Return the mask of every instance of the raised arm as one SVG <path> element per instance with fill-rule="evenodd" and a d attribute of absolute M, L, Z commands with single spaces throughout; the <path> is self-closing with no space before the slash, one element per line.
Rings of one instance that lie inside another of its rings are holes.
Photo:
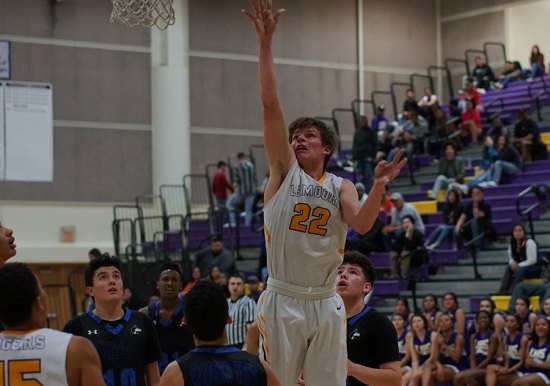
<path fill-rule="evenodd" d="M 265 193 L 265 202 L 269 201 L 279 187 L 295 159 L 294 153 L 290 146 L 284 114 L 279 99 L 272 48 L 272 38 L 280 17 L 286 9 L 280 9 L 274 12 L 271 0 L 249 0 L 253 13 L 244 10 L 240 10 L 252 23 L 256 31 L 259 56 L 259 79 L 260 93 L 263 109 L 264 141 L 270 172 L 270 177 Z"/>

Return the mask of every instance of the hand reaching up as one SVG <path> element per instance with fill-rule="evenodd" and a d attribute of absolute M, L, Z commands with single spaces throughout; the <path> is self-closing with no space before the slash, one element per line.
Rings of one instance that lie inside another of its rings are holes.
<path fill-rule="evenodd" d="M 286 10 L 284 9 L 280 9 L 274 12 L 272 8 L 272 0 L 258 0 L 257 2 L 253 0 L 248 0 L 249 3 L 254 11 L 254 15 L 244 9 L 240 10 L 253 24 L 259 39 L 266 38 L 271 38 L 274 33 L 280 17 Z"/>

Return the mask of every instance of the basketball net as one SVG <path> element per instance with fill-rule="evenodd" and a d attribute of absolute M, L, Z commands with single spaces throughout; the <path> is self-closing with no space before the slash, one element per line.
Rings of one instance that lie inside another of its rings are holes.
<path fill-rule="evenodd" d="M 172 6 L 172 0 L 112 0 L 113 6 L 110 22 L 118 22 L 133 27 L 138 25 L 149 28 L 155 25 L 161 30 L 165 29 L 170 25 L 174 25 L 175 19 L 174 10 Z"/>

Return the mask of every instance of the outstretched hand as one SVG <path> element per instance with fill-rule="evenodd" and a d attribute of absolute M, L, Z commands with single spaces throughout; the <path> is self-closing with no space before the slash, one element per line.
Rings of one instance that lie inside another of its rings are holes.
<path fill-rule="evenodd" d="M 391 181 L 398 176 L 402 168 L 407 162 L 407 158 L 403 158 L 403 149 L 398 150 L 393 159 L 389 164 L 387 161 L 380 161 L 377 165 L 375 169 L 375 178 L 378 180 L 383 179 L 386 186 Z"/>
<path fill-rule="evenodd" d="M 240 10 L 253 24 L 259 39 L 260 38 L 271 37 L 275 31 L 277 25 L 280 17 L 286 10 L 284 9 L 280 9 L 274 12 L 272 8 L 272 0 L 257 0 L 257 2 L 253 0 L 247 0 L 255 12 L 253 14 L 244 9 Z"/>

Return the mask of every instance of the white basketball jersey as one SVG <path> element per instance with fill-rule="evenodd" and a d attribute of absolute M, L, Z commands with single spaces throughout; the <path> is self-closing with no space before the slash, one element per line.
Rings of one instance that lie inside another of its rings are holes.
<path fill-rule="evenodd" d="M 268 270 L 271 277 L 299 286 L 308 287 L 316 287 L 335 284 L 337 269 L 342 263 L 347 230 L 347 225 L 342 214 L 339 197 L 342 178 L 326 172 L 320 181 L 316 181 L 304 172 L 295 161 L 279 189 L 265 207 L 264 214 Z"/>
<path fill-rule="evenodd" d="M 15 386 L 22 384 L 38 384 L 52 386 L 67 386 L 66 364 L 67 350 L 72 335 L 46 328 L 23 332 L 5 331 L 0 334 L 0 385 Z"/>

